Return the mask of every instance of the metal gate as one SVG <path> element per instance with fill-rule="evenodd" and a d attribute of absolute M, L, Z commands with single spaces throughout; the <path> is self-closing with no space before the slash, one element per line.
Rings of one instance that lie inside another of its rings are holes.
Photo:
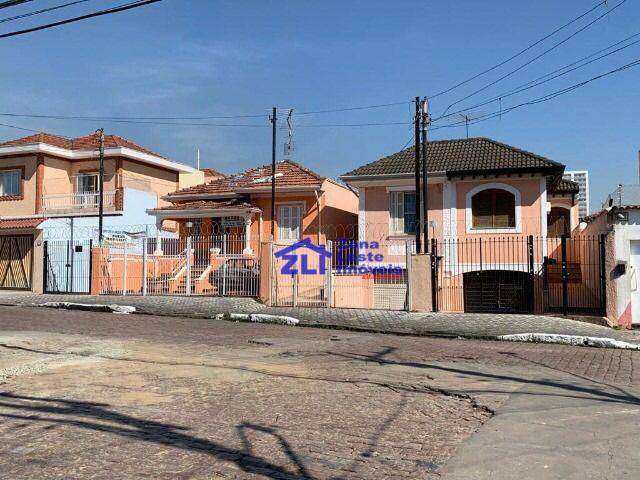
<path fill-rule="evenodd" d="M 0 236 L 0 288 L 5 289 L 23 289 L 27 290 L 31 288 L 32 276 L 33 240 L 33 236 L 29 235 L 23 235 L 21 236 Z"/>
<path fill-rule="evenodd" d="M 92 261 L 92 240 L 73 241 L 69 240 L 46 240 L 44 244 L 44 293 L 63 293 L 86 294 L 91 293 Z"/>
<path fill-rule="evenodd" d="M 432 277 L 434 307 L 437 311 L 499 313 L 539 313 L 550 312 L 604 315 L 606 303 L 606 283 L 604 261 L 604 248 L 605 236 L 547 237 L 515 236 L 469 238 L 458 240 L 432 241 L 431 248 L 433 270 Z"/>

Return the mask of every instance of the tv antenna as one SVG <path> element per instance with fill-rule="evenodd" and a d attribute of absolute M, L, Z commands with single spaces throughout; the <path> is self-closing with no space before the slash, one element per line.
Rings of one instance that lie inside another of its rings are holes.
<path fill-rule="evenodd" d="M 469 126 L 472 121 L 483 116 L 483 114 L 472 115 L 468 114 L 459 114 L 459 115 L 464 122 L 465 123 L 466 135 L 467 140 L 469 137 Z"/>
<path fill-rule="evenodd" d="M 286 127 L 288 131 L 288 136 L 286 141 L 284 145 L 284 158 L 290 158 L 295 148 L 293 140 L 293 129 L 294 131 L 293 122 L 293 114 L 294 110 L 290 108 L 286 118 Z"/>

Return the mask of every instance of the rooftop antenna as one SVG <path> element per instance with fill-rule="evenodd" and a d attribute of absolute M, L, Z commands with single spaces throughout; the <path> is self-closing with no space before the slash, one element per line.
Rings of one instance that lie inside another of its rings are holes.
<path fill-rule="evenodd" d="M 465 123 L 466 133 L 466 137 L 468 140 L 469 136 L 469 128 L 470 122 L 478 118 L 482 117 L 482 114 L 476 115 L 478 116 L 474 116 L 467 114 L 459 114 L 459 115 L 464 122 Z"/>
<path fill-rule="evenodd" d="M 290 158 L 294 150 L 293 133 L 293 109 L 290 109 L 287 116 L 286 121 L 288 133 L 288 138 L 284 145 L 284 158 Z"/>

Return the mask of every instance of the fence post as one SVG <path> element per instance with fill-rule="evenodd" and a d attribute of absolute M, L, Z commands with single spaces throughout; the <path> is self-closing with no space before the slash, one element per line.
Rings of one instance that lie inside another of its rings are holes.
<path fill-rule="evenodd" d="M 142 242 L 143 249 L 142 262 L 143 276 L 142 295 L 145 296 L 147 295 L 147 237 L 143 237 Z"/>
<path fill-rule="evenodd" d="M 185 295 L 189 296 L 191 293 L 191 264 L 192 242 L 192 237 L 188 235 L 186 243 L 186 272 L 185 291 Z"/>
<path fill-rule="evenodd" d="M 126 240 L 125 240 L 123 248 L 123 296 L 127 296 L 127 251 Z"/>
<path fill-rule="evenodd" d="M 44 263 L 43 270 L 43 292 L 48 294 L 48 262 L 49 264 L 48 255 L 48 242 L 46 239 L 43 243 L 43 259 Z"/>
<path fill-rule="evenodd" d="M 528 263 L 529 285 L 529 292 L 528 296 L 529 304 L 529 309 L 530 313 L 533 313 L 535 305 L 535 301 L 534 294 L 535 296 L 534 279 L 534 238 L 532 234 L 527 237 L 527 247 Z"/>
<path fill-rule="evenodd" d="M 432 312 L 439 312 L 437 297 L 438 299 L 437 291 L 438 287 L 437 283 L 438 275 L 437 268 L 438 270 L 437 242 L 436 238 L 431 238 L 431 284 L 432 306 Z"/>
<path fill-rule="evenodd" d="M 411 259 L 412 249 L 409 241 L 405 241 L 405 260 L 407 275 L 407 298 L 405 310 L 411 311 L 413 304 L 412 280 L 411 267 Z"/>
<path fill-rule="evenodd" d="M 600 266 L 600 285 L 601 293 L 600 297 L 601 307 L 601 315 L 606 318 L 607 315 L 607 300 L 606 277 L 606 250 L 605 246 L 606 236 L 605 234 L 601 234 L 599 238 Z"/>
<path fill-rule="evenodd" d="M 293 273 L 295 274 L 292 274 L 292 299 L 293 307 L 297 307 L 297 285 L 298 281 L 297 274 Z"/>
<path fill-rule="evenodd" d="M 323 257 L 323 261 L 328 264 L 328 268 L 326 268 L 326 281 L 327 303 L 327 307 L 333 307 L 333 256 L 334 252 L 333 247 L 333 242 L 328 239 L 326 247 L 328 251 L 332 253 L 331 257 Z"/>
<path fill-rule="evenodd" d="M 563 315 L 568 315 L 568 279 L 567 256 L 566 243 L 567 239 L 566 235 L 562 235 L 561 240 L 561 251 L 562 259 L 561 257 L 562 275 L 562 301 Z"/>
<path fill-rule="evenodd" d="M 93 292 L 92 286 L 93 288 L 93 240 L 89 238 L 89 293 Z"/>

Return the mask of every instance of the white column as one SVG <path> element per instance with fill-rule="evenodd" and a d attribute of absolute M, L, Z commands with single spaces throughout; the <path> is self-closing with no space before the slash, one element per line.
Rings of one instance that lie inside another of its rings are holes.
<path fill-rule="evenodd" d="M 162 250 L 161 241 L 161 235 L 162 219 L 157 217 L 156 222 L 156 245 L 154 253 L 154 255 L 161 255 L 163 254 Z"/>
<path fill-rule="evenodd" d="M 245 217 L 245 247 L 243 251 L 244 254 L 251 254 L 253 253 L 251 247 L 250 241 L 251 237 L 251 217 L 249 216 L 250 217 Z"/>

